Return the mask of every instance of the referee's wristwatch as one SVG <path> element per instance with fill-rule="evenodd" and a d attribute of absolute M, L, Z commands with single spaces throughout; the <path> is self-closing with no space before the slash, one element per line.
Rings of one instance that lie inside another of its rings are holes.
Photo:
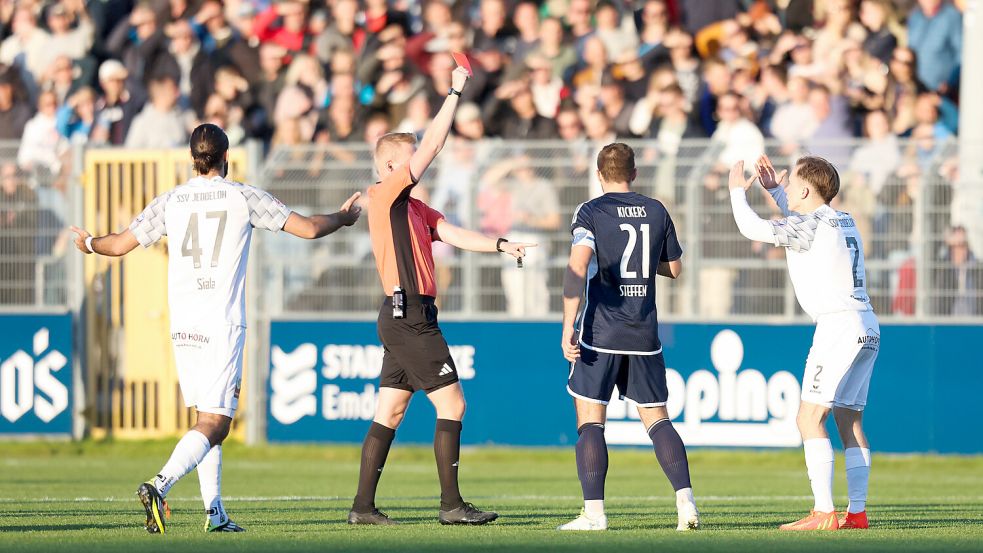
<path fill-rule="evenodd" d="M 503 252 L 504 254 L 504 250 L 501 247 L 502 243 L 508 242 L 508 240 L 504 238 L 498 238 L 496 245 L 496 250 L 499 252 Z"/>
<path fill-rule="evenodd" d="M 461 96 L 461 91 L 459 91 L 451 87 L 448 92 L 448 96 L 453 95 L 455 95 L 459 97 Z"/>

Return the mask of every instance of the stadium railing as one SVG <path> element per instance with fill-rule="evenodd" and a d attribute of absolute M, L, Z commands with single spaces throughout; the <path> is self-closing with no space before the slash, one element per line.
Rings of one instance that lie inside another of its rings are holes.
<path fill-rule="evenodd" d="M 599 191 L 592 165 L 600 145 L 583 142 L 510 142 L 490 140 L 478 143 L 451 140 L 421 182 L 417 193 L 453 222 L 489 233 L 539 242 L 521 270 L 503 256 L 471 254 L 435 245 L 441 311 L 449 317 L 493 319 L 513 317 L 555 319 L 560 314 L 562 278 L 569 249 L 569 222 L 577 206 Z M 854 140 L 812 144 L 807 150 L 829 158 L 841 170 L 841 196 L 833 206 L 853 214 L 865 240 L 868 289 L 876 310 L 885 320 L 963 320 L 983 317 L 983 270 L 976 261 L 967 262 L 965 271 L 954 267 L 946 240 L 954 223 L 976 228 L 974 220 L 952 221 L 953 171 L 957 164 L 956 140 L 923 143 L 901 140 L 878 144 Z M 655 142 L 633 142 L 639 175 L 635 188 L 667 204 L 685 251 L 683 277 L 671 283 L 659 278 L 659 314 L 683 320 L 807 321 L 794 298 L 781 249 L 751 243 L 738 233 L 729 206 L 724 145 L 703 140 L 663 146 Z M 355 229 L 312 243 L 280 236 L 258 235 L 257 258 L 263 316 L 374 318 L 381 296 L 364 218 Z M 334 209 L 354 190 L 362 190 L 375 181 L 370 149 L 363 145 L 303 146 L 274 148 L 252 182 L 277 194 L 289 207 L 306 212 Z M 784 167 L 807 149 L 768 142 L 766 151 L 777 166 Z M 771 201 L 759 187 L 748 195 L 760 215 L 779 216 Z"/>

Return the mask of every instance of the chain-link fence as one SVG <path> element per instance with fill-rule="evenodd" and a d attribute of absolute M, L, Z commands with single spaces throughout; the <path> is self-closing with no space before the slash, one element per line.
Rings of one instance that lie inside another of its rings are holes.
<path fill-rule="evenodd" d="M 80 211 L 78 188 L 74 184 L 72 170 L 75 151 L 65 151 L 57 158 L 38 160 L 22 149 L 19 142 L 0 142 L 0 310 L 28 310 L 69 308 L 71 286 L 78 286 L 71 280 L 71 251 L 74 247 L 68 227 Z"/>
<path fill-rule="evenodd" d="M 451 140 L 413 192 L 456 224 L 497 236 L 540 243 L 519 270 L 512 259 L 498 254 L 473 254 L 435 243 L 439 302 L 444 313 L 459 316 L 549 318 L 560 313 L 562 280 L 569 251 L 569 221 L 578 204 L 602 193 L 593 168 L 600 145 L 587 142 L 522 142 Z M 810 150 L 831 160 L 841 171 L 841 192 L 833 207 L 853 214 L 865 241 L 869 292 L 877 312 L 884 316 L 983 317 L 983 269 L 969 250 L 965 232 L 950 221 L 957 152 L 955 141 L 901 141 L 890 138 L 878 142 L 844 141 L 811 145 Z M 684 272 L 679 280 L 658 279 L 660 313 L 680 318 L 717 319 L 773 318 L 803 319 L 787 275 L 783 250 L 742 238 L 730 213 L 725 145 L 706 141 L 683 141 L 677 144 L 636 141 L 637 191 L 659 199 L 668 206 L 684 248 Z M 260 286 L 266 313 L 295 316 L 373 316 L 382 296 L 364 217 L 356 226 L 319 241 L 307 242 L 280 235 L 259 237 Z M 332 211 L 356 190 L 363 190 L 376 180 L 369 148 L 362 146 L 310 146 L 273 150 L 254 183 L 270 190 L 293 209 L 306 213 Z M 777 167 L 785 167 L 805 150 L 769 143 L 765 149 Z M 760 188 L 748 194 L 751 204 L 764 218 L 780 216 L 769 196 Z"/>

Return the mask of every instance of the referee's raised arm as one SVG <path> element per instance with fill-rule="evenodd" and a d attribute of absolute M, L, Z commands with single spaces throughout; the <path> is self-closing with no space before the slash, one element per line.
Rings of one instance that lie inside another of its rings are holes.
<path fill-rule="evenodd" d="M 442 106 L 425 132 L 416 151 L 410 160 L 409 164 L 411 175 L 414 180 L 419 180 L 443 147 L 445 143 L 454 120 L 454 115 L 460 100 L 460 95 L 469 77 L 468 71 L 462 67 L 457 67 L 452 73 L 452 86 Z"/>

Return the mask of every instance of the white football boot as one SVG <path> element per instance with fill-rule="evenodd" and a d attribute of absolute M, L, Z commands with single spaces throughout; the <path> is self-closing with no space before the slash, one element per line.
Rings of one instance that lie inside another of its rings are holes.
<path fill-rule="evenodd" d="M 700 517 L 697 509 L 695 503 L 691 502 L 686 502 L 677 505 L 678 513 L 678 518 L 677 531 L 687 531 L 698 530 L 700 527 Z"/>
<path fill-rule="evenodd" d="M 578 517 L 570 522 L 557 527 L 557 530 L 566 531 L 598 531 L 607 530 L 607 520 L 606 515 L 601 515 L 593 517 L 582 511 Z"/>

